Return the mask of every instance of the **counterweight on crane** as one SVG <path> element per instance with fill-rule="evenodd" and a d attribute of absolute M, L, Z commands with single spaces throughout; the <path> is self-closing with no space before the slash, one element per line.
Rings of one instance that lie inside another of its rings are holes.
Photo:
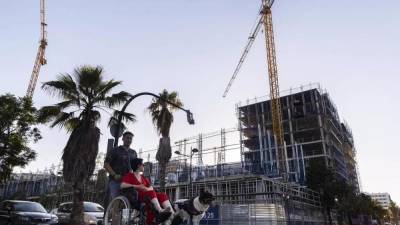
<path fill-rule="evenodd" d="M 46 33 L 46 29 L 45 29 L 47 25 L 45 21 L 45 0 L 40 0 L 40 11 L 41 31 L 40 43 L 36 57 L 35 63 L 33 69 L 30 80 L 26 95 L 27 96 L 31 98 L 32 98 L 36 85 L 41 67 L 41 66 L 46 64 L 47 62 L 45 58 L 45 51 L 47 44 Z"/>
<path fill-rule="evenodd" d="M 275 134 L 278 149 L 279 163 L 279 172 L 286 182 L 287 180 L 286 156 L 284 144 L 284 136 L 282 124 L 282 114 L 279 93 L 279 87 L 277 67 L 273 28 L 271 8 L 275 0 L 262 0 L 262 4 L 258 18 L 252 32 L 250 34 L 249 40 L 234 72 L 224 92 L 223 97 L 227 97 L 226 96 L 236 77 L 261 27 L 263 26 L 265 31 L 266 46 L 267 52 L 267 60 L 269 76 L 269 80 L 271 104 L 271 109 L 273 130 L 274 136 Z"/>

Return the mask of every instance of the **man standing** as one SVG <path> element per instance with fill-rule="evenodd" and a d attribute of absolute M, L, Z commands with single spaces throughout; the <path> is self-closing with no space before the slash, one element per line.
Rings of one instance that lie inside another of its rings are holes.
<path fill-rule="evenodd" d="M 121 180 L 122 176 L 129 172 L 131 170 L 131 166 L 130 161 L 135 158 L 137 158 L 137 154 L 136 151 L 130 148 L 134 134 L 128 131 L 122 135 L 123 145 L 116 147 L 109 151 L 108 151 L 105 159 L 104 166 L 105 170 L 109 173 L 108 194 L 108 198 L 106 200 L 105 208 L 111 200 L 119 195 Z"/>

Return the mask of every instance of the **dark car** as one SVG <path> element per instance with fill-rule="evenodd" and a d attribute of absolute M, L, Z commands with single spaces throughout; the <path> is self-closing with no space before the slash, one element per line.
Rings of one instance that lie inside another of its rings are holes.
<path fill-rule="evenodd" d="M 27 201 L 7 200 L 0 203 L 0 225 L 48 225 L 57 224 L 58 220 L 57 216 L 48 213 L 44 207 L 40 203 Z"/>
<path fill-rule="evenodd" d="M 103 223 L 104 208 L 100 205 L 96 203 L 92 202 L 84 202 L 84 221 L 85 225 L 99 225 Z M 58 216 L 59 220 L 59 224 L 63 225 L 69 223 L 71 211 L 72 209 L 72 202 L 68 202 L 64 203 L 61 203 L 57 209 L 51 211 L 54 213 Z"/>

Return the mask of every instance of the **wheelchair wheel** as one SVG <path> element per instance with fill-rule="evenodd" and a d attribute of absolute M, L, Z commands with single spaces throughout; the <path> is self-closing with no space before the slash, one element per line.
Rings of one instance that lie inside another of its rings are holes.
<path fill-rule="evenodd" d="M 128 198 L 127 198 L 123 196 L 118 196 L 111 201 L 106 210 L 104 218 L 104 225 L 144 225 L 145 221 L 144 214 L 139 211 L 132 208 Z"/>
<path fill-rule="evenodd" d="M 119 196 L 115 198 L 109 203 L 109 204 L 105 213 L 104 220 L 104 225 L 129 225 L 130 211 L 131 207 L 129 202 L 127 198 L 123 196 Z"/>

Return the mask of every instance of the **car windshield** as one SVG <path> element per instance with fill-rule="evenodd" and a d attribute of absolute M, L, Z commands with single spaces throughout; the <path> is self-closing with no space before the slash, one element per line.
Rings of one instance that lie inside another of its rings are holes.
<path fill-rule="evenodd" d="M 15 202 L 11 204 L 13 204 L 13 207 L 15 211 L 24 212 L 40 212 L 45 213 L 47 212 L 41 204 L 34 202 Z"/>
<path fill-rule="evenodd" d="M 87 212 L 103 212 L 104 210 L 104 208 L 100 205 L 96 203 L 91 203 L 85 202 L 84 205 L 84 211 Z"/>

